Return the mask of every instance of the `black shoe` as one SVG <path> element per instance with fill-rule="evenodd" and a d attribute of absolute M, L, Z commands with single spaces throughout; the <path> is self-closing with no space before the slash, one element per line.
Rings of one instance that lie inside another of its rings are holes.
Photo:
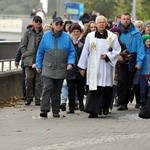
<path fill-rule="evenodd" d="M 109 109 L 105 108 L 104 110 L 103 108 L 103 113 L 104 115 L 108 115 L 109 111 Z"/>
<path fill-rule="evenodd" d="M 75 106 L 75 110 L 78 110 L 78 104 L 76 102 Z"/>
<path fill-rule="evenodd" d="M 82 111 L 84 111 L 84 106 L 79 106 L 79 110 Z"/>
<path fill-rule="evenodd" d="M 43 117 L 47 118 L 47 112 L 46 111 L 42 111 L 40 114 L 41 117 Z"/>
<path fill-rule="evenodd" d="M 28 99 L 25 97 L 23 97 L 20 99 L 26 101 Z"/>
<path fill-rule="evenodd" d="M 33 100 L 34 99 L 27 99 L 27 102 L 26 100 L 25 105 L 30 105 Z"/>
<path fill-rule="evenodd" d="M 125 105 L 120 105 L 117 110 L 120 111 L 128 110 L 128 107 Z"/>
<path fill-rule="evenodd" d="M 58 118 L 61 116 L 57 113 L 53 113 L 53 117 Z"/>
<path fill-rule="evenodd" d="M 84 111 L 84 104 L 82 103 L 80 104 L 79 105 L 79 109 L 80 111 Z"/>
<path fill-rule="evenodd" d="M 89 113 L 91 114 L 87 117 L 90 118 L 98 118 L 98 115 L 94 113 Z"/>
<path fill-rule="evenodd" d="M 40 100 L 35 100 L 35 106 L 40 106 L 41 102 Z"/>
<path fill-rule="evenodd" d="M 99 114 L 101 117 L 102 113 L 102 109 Z"/>
<path fill-rule="evenodd" d="M 62 111 L 66 111 L 66 104 L 64 103 L 63 102 L 60 106 L 60 108 Z"/>
<path fill-rule="evenodd" d="M 116 107 L 119 107 L 119 104 L 116 103 L 112 106 Z"/>
<path fill-rule="evenodd" d="M 70 110 L 66 113 L 69 114 L 74 114 L 74 110 Z"/>
<path fill-rule="evenodd" d="M 137 104 L 136 103 L 135 108 L 139 109 L 140 108 L 140 104 Z"/>

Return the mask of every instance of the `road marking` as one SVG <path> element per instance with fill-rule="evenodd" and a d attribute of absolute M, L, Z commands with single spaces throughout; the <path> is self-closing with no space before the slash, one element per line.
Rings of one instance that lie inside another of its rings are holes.
<path fill-rule="evenodd" d="M 120 141 L 131 139 L 137 139 L 145 137 L 150 137 L 150 132 L 148 133 L 135 133 L 131 134 L 119 135 L 110 136 L 98 138 L 88 138 L 90 139 L 86 138 L 81 140 L 66 142 L 68 143 L 62 143 L 50 145 L 38 147 L 34 147 L 26 149 L 27 150 L 63 150 L 67 149 L 78 148 L 90 145 L 101 143 L 111 142 Z"/>

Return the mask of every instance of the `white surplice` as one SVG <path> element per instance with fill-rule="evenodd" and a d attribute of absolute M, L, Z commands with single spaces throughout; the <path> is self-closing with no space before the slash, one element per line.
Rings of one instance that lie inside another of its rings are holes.
<path fill-rule="evenodd" d="M 95 32 L 92 32 L 87 35 L 83 49 L 77 66 L 83 69 L 87 69 L 87 85 L 89 85 L 89 90 L 97 90 L 97 86 L 101 86 L 103 87 L 108 86 L 112 86 L 113 84 L 114 79 L 115 67 L 117 61 L 120 53 L 121 52 L 121 48 L 119 43 L 118 38 L 115 34 L 107 30 L 108 34 L 108 35 L 107 39 L 105 39 L 95 38 Z M 108 57 L 110 61 L 106 62 L 105 60 L 101 59 L 101 55 L 105 53 Z M 112 51 L 108 51 L 109 47 L 113 48 L 112 49 Z"/>

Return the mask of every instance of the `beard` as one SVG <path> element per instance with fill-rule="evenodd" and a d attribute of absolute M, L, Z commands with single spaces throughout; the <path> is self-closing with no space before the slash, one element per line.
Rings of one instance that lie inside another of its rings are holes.
<path fill-rule="evenodd" d="M 126 30 L 128 30 L 130 26 L 130 24 L 128 25 L 123 25 L 123 29 Z"/>

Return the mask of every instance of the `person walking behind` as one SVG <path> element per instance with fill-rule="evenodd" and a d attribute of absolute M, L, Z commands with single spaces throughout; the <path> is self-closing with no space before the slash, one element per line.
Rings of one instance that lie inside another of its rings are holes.
<path fill-rule="evenodd" d="M 125 13 L 121 15 L 121 21 L 118 26 L 119 27 L 121 28 L 122 33 L 120 37 L 120 41 L 124 43 L 126 46 L 128 51 L 132 54 L 132 58 L 128 61 L 125 63 L 121 64 L 122 72 L 121 80 L 118 83 L 119 88 L 120 86 L 118 93 L 118 102 L 120 106 L 118 107 L 118 111 L 128 110 L 127 109 L 129 108 L 127 106 L 129 102 L 132 102 L 134 97 L 134 90 L 132 90 L 133 82 L 134 77 L 137 70 L 140 70 L 142 65 L 145 54 L 144 47 L 144 45 L 142 41 L 141 35 L 139 31 L 133 24 L 131 21 L 131 17 L 129 13 Z"/>
<path fill-rule="evenodd" d="M 140 81 L 140 89 L 141 103 L 141 107 L 144 107 L 146 104 L 148 97 L 148 92 L 149 88 L 148 83 L 150 72 L 150 35 L 146 34 L 142 36 L 142 39 L 145 46 L 145 51 L 146 53 L 142 67 Z"/>
<path fill-rule="evenodd" d="M 75 47 L 75 65 L 74 65 L 72 70 L 70 71 L 68 71 L 67 76 L 68 94 L 69 102 L 69 111 L 66 113 L 71 114 L 73 114 L 75 110 L 75 103 L 76 95 L 77 93 L 77 98 L 79 101 L 79 110 L 82 111 L 84 110 L 84 106 L 83 101 L 85 88 L 84 90 L 85 82 L 85 80 L 83 76 L 81 76 L 78 70 L 78 69 L 77 65 L 83 48 L 83 44 L 80 40 L 82 34 L 82 30 L 80 25 L 77 23 L 73 23 L 71 26 L 71 35 L 74 47 Z"/>
<path fill-rule="evenodd" d="M 60 108 L 62 111 L 66 111 L 66 108 L 68 96 L 68 88 L 66 78 L 63 82 L 63 83 L 61 91 L 61 103 Z M 69 34 L 70 34 L 70 30 L 69 32 L 70 27 L 73 22 L 70 20 L 66 20 L 64 23 L 63 27 L 63 31 Z"/>
<path fill-rule="evenodd" d="M 22 61 L 21 60 L 21 56 L 22 56 L 21 49 L 21 43 L 20 43 L 16 53 L 15 60 L 15 65 L 18 70 L 18 67 L 20 62 L 21 61 L 22 74 L 22 91 L 23 97 L 20 99 L 25 100 L 26 100 L 26 92 L 25 79 L 25 67 Z"/>
<path fill-rule="evenodd" d="M 50 110 L 50 97 L 51 99 L 52 105 L 52 109 L 53 117 L 60 117 L 59 113 L 60 109 L 60 97 L 63 81 L 66 77 L 67 73 L 67 71 L 71 70 L 73 65 L 74 65 L 75 59 L 75 50 L 71 40 L 70 35 L 66 33 L 62 30 L 63 28 L 63 21 L 61 17 L 57 17 L 53 19 L 52 27 L 53 25 L 52 31 L 49 31 L 44 34 L 39 46 L 36 58 L 36 69 L 38 73 L 42 73 L 43 88 L 42 91 L 41 112 L 39 116 L 47 118 L 48 113 Z"/>
<path fill-rule="evenodd" d="M 31 27 L 27 29 L 22 40 L 21 45 L 22 60 L 24 65 L 25 65 L 26 83 L 26 97 L 27 101 L 26 101 L 25 105 L 30 105 L 33 100 L 34 95 L 35 97 L 35 105 L 38 106 L 40 105 L 41 91 L 41 79 L 40 74 L 36 72 L 35 65 L 35 60 L 38 47 L 40 41 L 43 35 L 42 20 L 39 16 L 35 16 L 33 19 Z M 33 80 L 35 80 L 35 92 L 33 97 L 33 95 Z"/>
<path fill-rule="evenodd" d="M 150 20 L 148 20 L 144 22 L 142 27 L 143 29 L 142 35 L 147 34 L 149 34 L 150 36 Z"/>
<path fill-rule="evenodd" d="M 97 30 L 94 32 L 89 33 L 86 38 L 85 42 L 79 61 L 78 66 L 80 69 L 80 74 L 83 75 L 85 74 L 85 69 L 87 69 L 87 85 L 89 86 L 89 90 L 88 90 L 86 103 L 84 111 L 90 114 L 88 118 L 97 118 L 99 114 L 103 113 L 104 115 L 108 115 L 108 110 L 112 96 L 112 89 L 114 78 L 115 66 L 117 62 L 121 49 L 120 44 L 119 44 L 117 35 L 107 30 L 106 31 L 107 23 L 107 19 L 103 16 L 101 15 L 96 18 L 96 22 Z"/>

